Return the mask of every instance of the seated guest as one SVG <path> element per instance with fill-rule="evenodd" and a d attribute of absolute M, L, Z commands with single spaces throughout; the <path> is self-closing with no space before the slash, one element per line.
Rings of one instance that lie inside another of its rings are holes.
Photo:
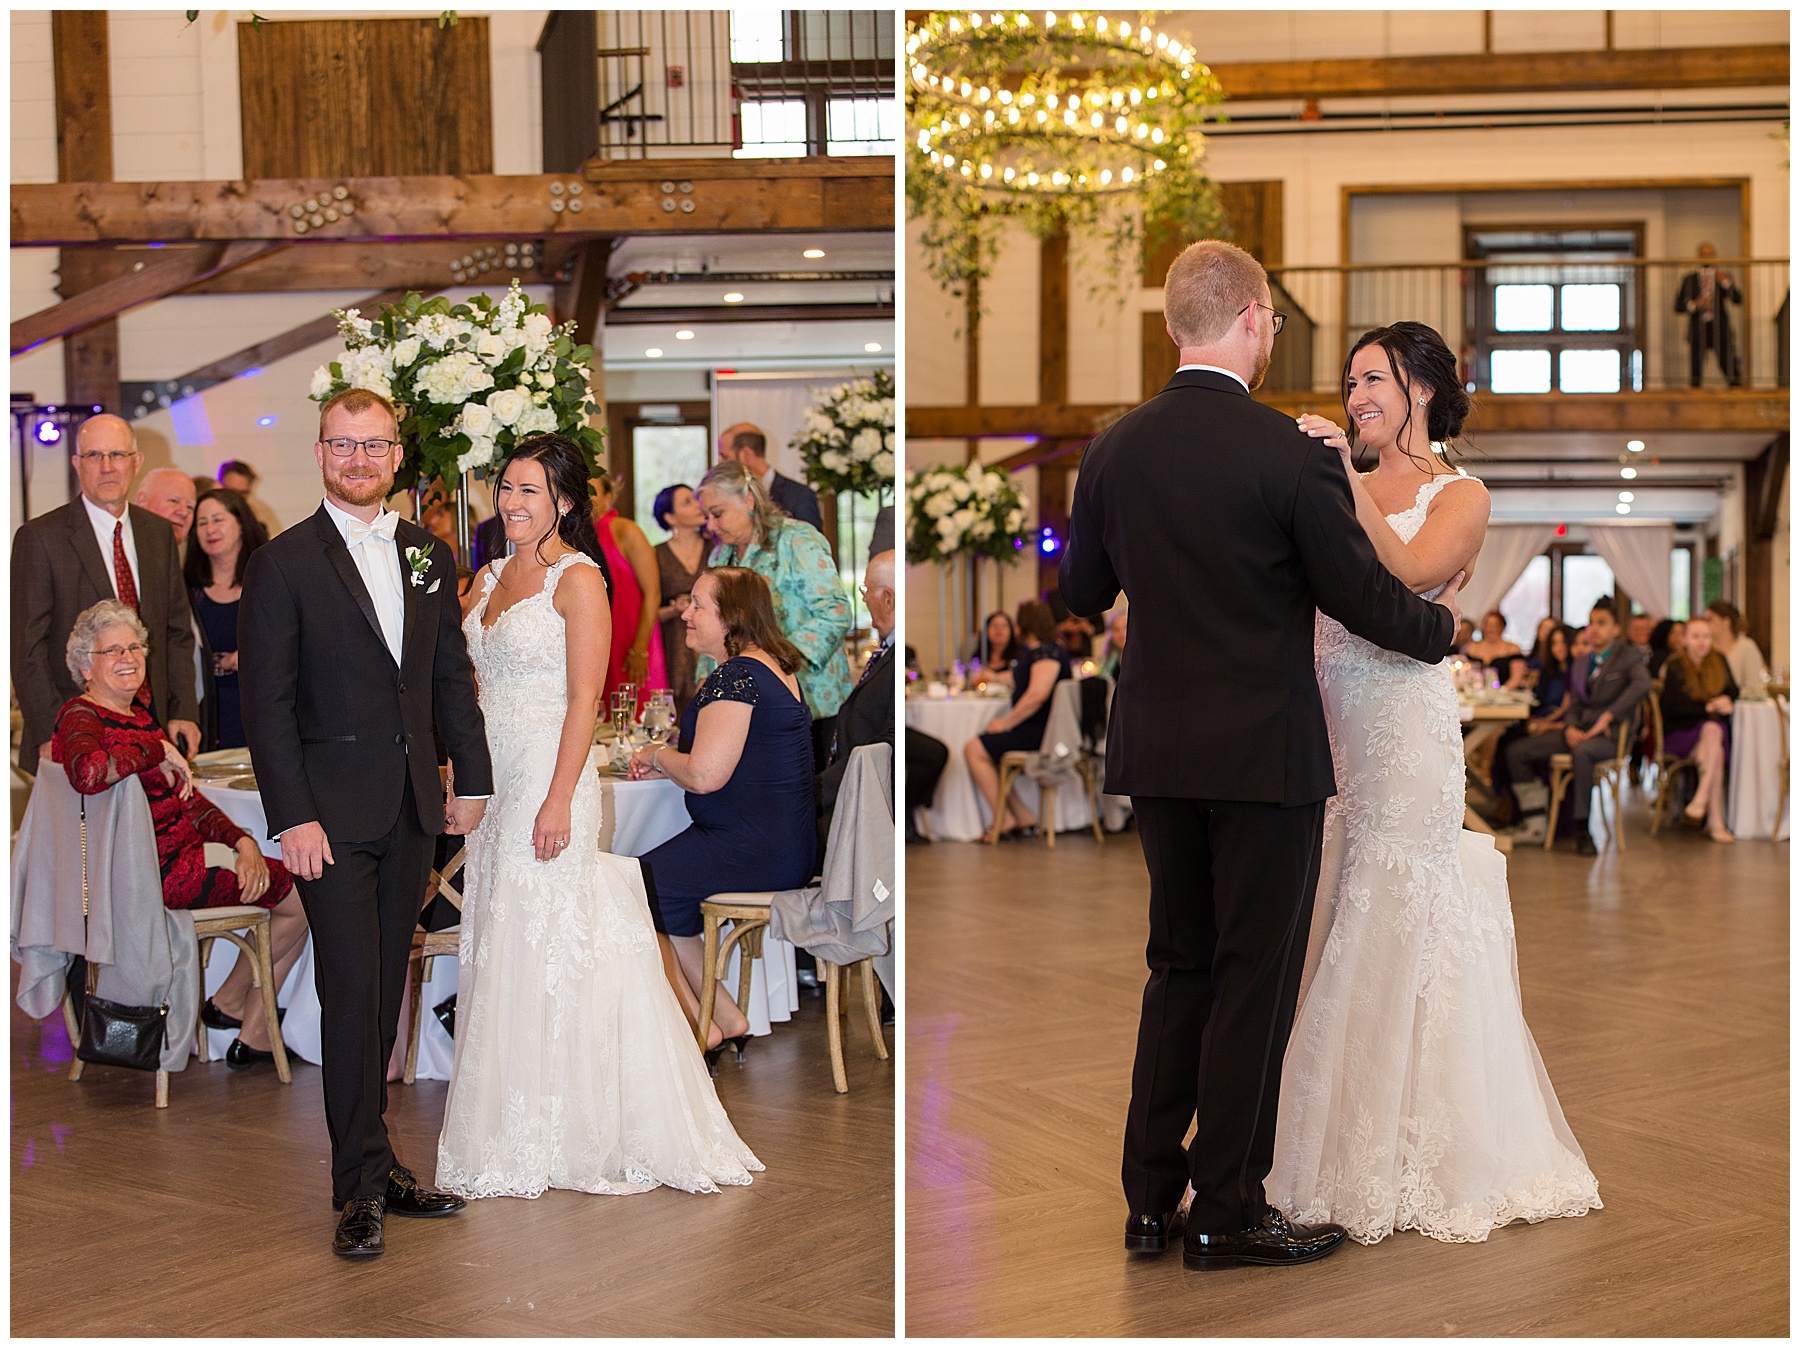
<path fill-rule="evenodd" d="M 1458 628 L 1453 641 L 1453 653 L 1469 659 L 1468 648 L 1475 631 L 1474 624 L 1471 619 L 1465 617 L 1460 620 Z"/>
<path fill-rule="evenodd" d="M 265 859 L 254 840 L 194 789 L 186 760 L 158 727 L 136 696 L 145 679 L 148 631 L 129 607 L 107 599 L 81 612 L 67 641 L 66 665 L 84 691 L 66 703 L 59 714 L 51 743 L 51 759 L 63 765 L 73 788 L 85 795 L 97 794 L 135 773 L 145 790 L 154 829 L 165 907 L 195 909 L 250 905 L 270 908 L 275 980 L 279 988 L 301 952 L 307 928 L 298 893 L 281 861 Z M 242 959 L 206 1008 L 205 1022 L 215 1028 L 242 1028 L 226 1059 L 233 1069 L 273 1059 L 259 995 L 251 995 L 250 962 Z M 229 845 L 238 854 L 234 870 L 209 868 L 204 856 L 207 841 Z"/>
<path fill-rule="evenodd" d="M 1528 670 L 1536 676 L 1532 689 L 1533 704 L 1530 717 L 1524 722 L 1515 722 L 1506 728 L 1491 750 L 1490 768 L 1492 789 L 1499 801 L 1503 818 L 1511 819 L 1515 812 L 1511 803 L 1511 779 L 1505 752 L 1513 743 L 1561 725 L 1568 709 L 1574 632 L 1550 618 L 1542 624 L 1536 650 L 1527 660 Z"/>
<path fill-rule="evenodd" d="M 704 533 L 705 514 L 690 486 L 678 483 L 660 491 L 653 504 L 653 517 L 671 536 L 653 549 L 659 571 L 661 603 L 658 612 L 666 672 L 677 713 L 692 699 L 697 688 L 696 656 L 686 643 L 681 617 L 690 602 L 693 583 L 706 568 L 709 543 Z"/>
<path fill-rule="evenodd" d="M 1742 695 L 1757 696 L 1766 678 L 1766 667 L 1762 653 L 1756 642 L 1745 633 L 1742 615 L 1734 605 L 1725 600 L 1715 600 L 1706 607 L 1705 622 L 1711 628 L 1712 648 L 1723 656 L 1730 668 Z"/>
<path fill-rule="evenodd" d="M 970 672 L 970 677 L 984 679 L 989 682 L 1006 682 L 1010 680 L 1010 669 L 1018 648 L 1015 630 L 1010 616 L 1003 611 L 995 611 L 986 618 L 981 636 L 971 638 L 965 652 L 965 661 L 976 666 Z"/>
<path fill-rule="evenodd" d="M 1675 650 L 1679 650 L 1685 641 L 1685 623 L 1678 620 L 1665 619 L 1657 623 L 1652 631 L 1648 642 L 1649 652 L 1647 659 L 1647 667 L 1653 678 L 1661 678 L 1666 663 Z"/>
<path fill-rule="evenodd" d="M 803 662 L 796 671 L 813 717 L 815 764 L 822 770 L 828 752 L 831 721 L 853 685 L 843 643 L 852 626 L 851 609 L 828 542 L 815 527 L 778 511 L 761 483 L 741 462 L 716 464 L 702 479 L 698 493 L 718 544 L 709 560 L 712 566 L 742 566 L 764 577 L 773 596 L 775 618 L 782 636 L 800 652 Z M 698 671 L 704 676 L 712 666 L 702 659 Z"/>
<path fill-rule="evenodd" d="M 893 644 L 897 599 L 895 588 L 895 555 L 891 550 L 869 558 L 862 591 L 880 645 L 870 656 L 860 679 L 837 713 L 827 763 L 818 780 L 820 861 L 850 754 L 859 746 L 875 743 L 893 745 L 895 672 Z"/>
<path fill-rule="evenodd" d="M 1631 614 L 1627 627 L 1627 638 L 1645 658 L 1647 663 L 1651 653 L 1650 637 L 1656 623 L 1647 613 Z"/>
<path fill-rule="evenodd" d="M 1467 645 L 1467 656 L 1500 673 L 1502 687 L 1515 688 L 1523 687 L 1527 670 L 1524 654 L 1518 646 L 1504 637 L 1506 622 L 1505 616 L 1496 610 L 1486 614 L 1482 620 L 1481 636 Z"/>
<path fill-rule="evenodd" d="M 1116 681 L 1127 634 L 1128 620 L 1128 609 L 1121 608 L 1110 617 L 1106 626 L 1107 635 L 1103 655 L 1097 671 L 1101 677 Z"/>
<path fill-rule="evenodd" d="M 1009 712 L 990 721 L 986 732 L 966 742 L 965 756 L 972 777 L 993 815 L 999 810 L 999 759 L 1010 750 L 1036 751 L 1041 747 L 1050 712 L 1050 699 L 1056 683 L 1070 676 L 1069 657 L 1056 640 L 1056 629 L 1049 605 L 1040 600 L 1026 600 L 1019 605 L 1017 625 L 1022 644 L 1011 671 L 1013 705 Z M 1033 837 L 1037 831 L 1037 820 L 1021 804 L 1016 793 L 1011 793 L 1006 808 L 1008 824 L 1001 838 Z"/>
<path fill-rule="evenodd" d="M 1629 722 L 1652 684 L 1641 655 L 1623 636 L 1609 600 L 1603 598 L 1594 605 L 1587 630 L 1593 650 L 1572 665 L 1571 694 L 1563 724 L 1514 742 L 1505 752 L 1510 778 L 1516 784 L 1547 774 L 1550 758 L 1559 753 L 1570 753 L 1574 762 L 1570 801 L 1578 855 L 1598 854 L 1587 824 L 1596 765 L 1616 756 L 1619 725 Z"/>
<path fill-rule="evenodd" d="M 242 495 L 225 488 L 212 488 L 200 498 L 184 564 L 184 576 L 201 633 L 204 681 L 203 700 L 203 743 L 207 749 L 244 747 L 247 743 L 242 725 L 238 681 L 238 616 L 243 576 L 250 555 L 268 540 L 262 525 Z"/>
<path fill-rule="evenodd" d="M 906 841 L 910 843 L 926 841 L 917 828 L 916 812 L 930 807 L 949 756 L 949 746 L 927 733 L 908 727 L 905 734 L 906 778 Z"/>
<path fill-rule="evenodd" d="M 698 1022 L 703 970 L 701 901 L 716 893 L 773 891 L 801 887 L 812 879 L 817 852 L 810 714 L 796 676 L 804 658 L 777 628 L 769 587 L 762 577 L 741 567 L 723 567 L 700 575 L 683 619 L 687 643 L 718 663 L 680 717 L 679 740 L 674 747 L 659 743 L 638 751 L 631 762 L 632 779 L 663 775 L 684 788 L 691 826 L 642 857 L 655 927 L 670 938 L 681 975 L 670 979 L 690 1018 Z M 749 1024 L 721 985 L 714 1004 L 708 1050 L 732 1040 L 740 1056 Z"/>
<path fill-rule="evenodd" d="M 1710 623 L 1696 622 L 1687 625 L 1684 648 L 1672 651 L 1666 664 L 1661 699 L 1665 753 L 1697 758 L 1701 776 L 1693 798 L 1683 813 L 1683 821 L 1695 827 L 1705 826 L 1708 836 L 1719 843 L 1736 841 L 1724 823 L 1722 799 L 1729 756 L 1730 719 L 1739 689 L 1727 660 L 1713 648 Z"/>

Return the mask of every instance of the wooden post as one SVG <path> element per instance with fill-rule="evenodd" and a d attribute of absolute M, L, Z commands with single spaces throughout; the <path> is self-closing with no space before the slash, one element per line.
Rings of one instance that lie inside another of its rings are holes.
<path fill-rule="evenodd" d="M 113 173 L 110 78 L 109 17 L 105 10 L 52 11 L 52 35 L 59 181 L 112 181 Z M 98 405 L 115 414 L 121 412 L 118 323 L 114 318 L 63 338 L 64 402 L 73 405 Z M 60 291 L 65 299 L 119 273 L 117 261 L 102 275 L 89 274 L 77 281 L 65 250 Z M 71 466 L 70 495 L 77 491 Z"/>

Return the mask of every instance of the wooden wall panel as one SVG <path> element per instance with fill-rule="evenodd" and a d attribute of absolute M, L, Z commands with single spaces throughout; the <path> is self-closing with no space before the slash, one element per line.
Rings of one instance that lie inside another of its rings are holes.
<path fill-rule="evenodd" d="M 59 180 L 66 182 L 110 181 L 113 177 L 109 16 L 103 9 L 52 12 L 52 34 Z M 111 319 L 65 337 L 62 344 L 65 403 L 99 405 L 117 414 L 121 404 L 118 323 Z M 61 253 L 59 291 L 65 300 L 127 270 L 131 262 L 111 252 L 66 250 Z"/>
<path fill-rule="evenodd" d="M 245 177 L 249 178 L 415 175 L 424 174 L 487 174 L 494 171 L 488 21 L 472 16 L 442 30 L 434 17 L 414 19 L 265 21 L 258 30 L 245 21 L 238 28 Z"/>
<path fill-rule="evenodd" d="M 1221 201 L 1231 228 L 1231 240 L 1270 268 L 1283 266 L 1283 184 L 1281 180 L 1268 181 L 1219 183 Z M 1169 266 L 1184 247 L 1195 241 L 1153 221 L 1147 223 L 1143 250 L 1142 285 L 1151 288 L 1161 288 Z"/>

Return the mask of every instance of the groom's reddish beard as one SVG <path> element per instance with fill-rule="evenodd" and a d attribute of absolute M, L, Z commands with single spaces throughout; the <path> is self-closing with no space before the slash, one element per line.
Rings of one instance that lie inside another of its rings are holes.
<path fill-rule="evenodd" d="M 336 497 L 354 506 L 364 507 L 381 503 L 391 494 L 394 480 L 392 453 L 383 464 L 371 463 L 364 454 L 359 453 L 348 460 L 337 460 L 328 450 L 324 470 L 325 483 Z M 343 473 L 352 466 L 359 475 L 348 479 Z M 374 475 L 364 477 L 371 469 Z"/>

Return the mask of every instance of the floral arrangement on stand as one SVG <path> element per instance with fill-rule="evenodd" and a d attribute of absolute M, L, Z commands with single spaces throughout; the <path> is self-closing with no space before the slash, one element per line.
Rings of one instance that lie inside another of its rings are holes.
<path fill-rule="evenodd" d="M 874 495 L 883 504 L 895 483 L 895 389 L 892 373 L 879 369 L 870 376 L 857 378 L 828 391 L 820 403 L 808 407 L 803 415 L 804 429 L 789 443 L 804 458 L 806 479 L 816 488 L 843 493 Z"/>
<path fill-rule="evenodd" d="M 516 279 L 498 302 L 485 294 L 454 304 L 443 295 L 427 300 L 415 291 L 367 320 L 355 308 L 336 311 L 346 350 L 314 373 L 310 393 L 320 403 L 349 388 L 366 388 L 394 402 L 400 413 L 400 436 L 409 450 L 396 473 L 396 486 L 405 489 L 439 480 L 454 488 L 467 472 L 483 478 L 523 438 L 558 431 L 582 446 L 592 475 L 604 448 L 603 436 L 587 422 L 597 408 L 588 393 L 594 350 L 573 340 L 575 324 L 553 325 L 543 305 L 531 303 Z"/>
<path fill-rule="evenodd" d="M 1006 474 L 974 464 L 924 469 L 909 476 L 908 563 L 949 562 L 960 556 L 986 557 L 1011 562 L 1025 546 L 1025 513 L 1028 502 Z"/>

